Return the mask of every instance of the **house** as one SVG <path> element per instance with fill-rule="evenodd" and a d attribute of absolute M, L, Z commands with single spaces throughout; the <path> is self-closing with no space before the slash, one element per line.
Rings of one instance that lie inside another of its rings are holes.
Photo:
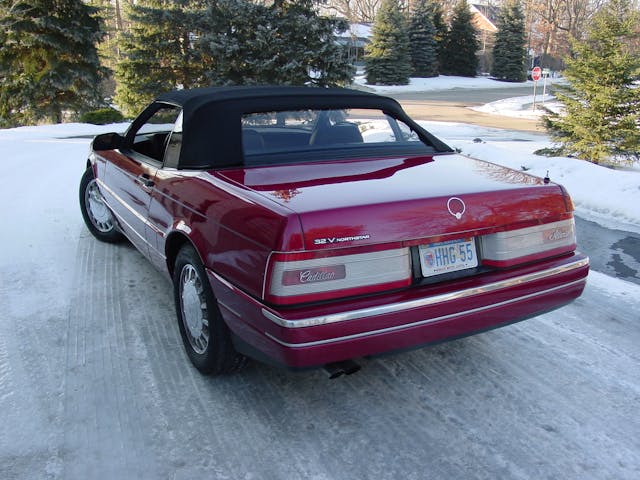
<path fill-rule="evenodd" d="M 370 41 L 372 34 L 372 25 L 367 23 L 351 23 L 347 30 L 337 35 L 337 42 L 348 47 L 348 56 L 352 64 L 361 63 L 363 60 L 365 47 Z"/>
<path fill-rule="evenodd" d="M 488 50 L 492 49 L 494 42 L 496 33 L 498 29 L 496 25 L 497 24 L 500 8 L 494 5 L 475 3 L 470 5 L 470 10 L 472 14 L 472 22 L 478 33 L 478 37 L 480 45 L 480 49 L 479 53 L 484 53 Z"/>
<path fill-rule="evenodd" d="M 479 49 L 476 53 L 478 58 L 478 72 L 487 72 L 491 71 L 492 57 L 492 52 L 495 41 L 495 35 L 498 29 L 497 24 L 500 8 L 489 3 L 475 3 L 468 5 L 472 14 L 472 23 L 476 30 L 476 35 L 479 45 Z"/>

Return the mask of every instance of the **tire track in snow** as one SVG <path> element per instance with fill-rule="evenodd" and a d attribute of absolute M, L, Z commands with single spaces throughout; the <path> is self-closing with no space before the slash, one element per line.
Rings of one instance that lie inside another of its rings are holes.
<path fill-rule="evenodd" d="M 1 336 L 0 338 L 0 402 L 4 401 L 14 394 L 12 383 L 12 370 L 9 362 L 9 358 L 6 347 Z"/>
<path fill-rule="evenodd" d="M 249 448 L 246 437 L 239 437 L 233 433 L 244 425 L 244 413 L 238 409 L 237 402 L 230 398 L 224 399 L 223 390 L 216 391 L 216 395 L 212 397 L 208 386 L 215 386 L 219 378 L 203 377 L 191 365 L 183 348 L 176 320 L 170 284 L 140 255 L 134 252 L 129 262 L 123 267 L 132 287 L 124 293 L 128 304 L 133 305 L 137 320 L 134 325 L 139 329 L 138 336 L 144 344 L 148 353 L 149 375 L 157 389 L 160 402 L 157 406 L 169 428 L 164 434 L 164 444 L 160 445 L 169 461 L 172 478 L 187 479 L 203 474 L 222 479 L 243 478 L 242 466 L 252 455 L 242 458 Z M 138 285 L 146 285 L 145 289 L 138 288 Z M 193 455 L 196 447 L 198 455 Z"/>
<path fill-rule="evenodd" d="M 203 475 L 222 479 L 251 478 L 327 478 L 319 453 L 313 450 L 291 449 L 291 436 L 296 428 L 288 428 L 294 411 L 285 409 L 287 399 L 280 392 L 279 378 L 305 381 L 304 377 L 255 365 L 236 375 L 213 377 L 205 377 L 192 367 L 184 350 L 176 321 L 171 285 L 136 252 L 122 265 L 123 277 L 132 285 L 123 294 L 135 312 L 136 321 L 130 324 L 140 331 L 137 335 L 146 346 L 151 378 L 158 391 L 160 403 L 157 407 L 169 428 L 161 434 L 166 462 L 170 465 L 172 478 L 188 479 Z M 316 372 L 313 376 L 324 381 L 324 375 Z M 303 417 L 302 423 L 308 423 L 308 419 Z M 268 451 L 268 457 L 259 454 Z M 306 416 L 305 412 L 298 412 L 302 417 Z"/>
<path fill-rule="evenodd" d="M 140 387 L 131 372 L 136 366 L 136 356 L 126 335 L 127 309 L 120 301 L 119 256 L 121 246 L 103 244 L 90 237 L 82 238 L 79 243 L 72 303 L 68 318 L 66 342 L 66 361 L 64 389 L 64 479 L 96 478 L 150 478 L 154 476 L 154 459 L 146 450 L 150 419 L 139 398 Z"/>
<path fill-rule="evenodd" d="M 11 380 L 11 368 L 6 346 L 3 339 L 5 333 L 0 329 L 0 402 L 12 395 L 13 391 Z M 8 273 L 2 268 L 0 279 L 0 301 L 4 301 L 5 298 L 8 298 L 11 293 L 3 278 L 8 278 Z"/>

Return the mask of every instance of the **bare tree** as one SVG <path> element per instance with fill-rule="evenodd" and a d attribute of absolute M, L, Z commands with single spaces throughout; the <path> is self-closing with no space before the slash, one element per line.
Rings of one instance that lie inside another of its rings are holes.
<path fill-rule="evenodd" d="M 557 29 L 564 31 L 575 38 L 581 38 L 586 30 L 586 25 L 589 24 L 595 12 L 599 10 L 605 2 L 604 0 L 563 0 L 562 20 Z"/>
<path fill-rule="evenodd" d="M 329 0 L 323 5 L 323 9 L 328 12 L 344 18 L 353 23 L 374 23 L 376 14 L 382 0 Z"/>
<path fill-rule="evenodd" d="M 557 55 L 565 53 L 568 48 L 568 36 L 580 39 L 595 12 L 601 7 L 605 0 L 530 0 L 527 4 L 527 17 L 530 23 L 532 45 L 540 52 L 545 55 Z"/>

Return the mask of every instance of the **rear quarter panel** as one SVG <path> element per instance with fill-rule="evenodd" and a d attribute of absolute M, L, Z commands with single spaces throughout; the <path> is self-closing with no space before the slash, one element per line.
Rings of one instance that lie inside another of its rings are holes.
<path fill-rule="evenodd" d="M 163 233 L 157 237 L 157 249 L 166 253 L 168 236 L 179 232 L 190 239 L 207 267 L 256 298 L 261 297 L 267 260 L 271 251 L 279 249 L 297 249 L 301 247 L 302 235 L 297 215 L 274 203 L 272 209 L 259 204 L 251 198 L 254 194 L 249 190 L 231 185 L 206 172 L 164 170 L 157 173 L 155 191 L 151 202 L 149 218 Z M 171 258 L 167 258 L 167 268 L 171 270 Z"/>

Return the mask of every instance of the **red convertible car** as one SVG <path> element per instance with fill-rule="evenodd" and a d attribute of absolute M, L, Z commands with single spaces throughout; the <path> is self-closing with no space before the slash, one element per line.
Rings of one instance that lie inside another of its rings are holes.
<path fill-rule="evenodd" d="M 572 201 L 562 185 L 458 154 L 410 119 L 393 99 L 351 90 L 296 87 L 232 87 L 175 91 L 161 95 L 135 119 L 125 134 L 105 134 L 95 137 L 80 187 L 80 206 L 88 229 L 100 240 L 110 242 L 126 237 L 173 282 L 178 326 L 190 359 L 201 372 L 214 374 L 237 370 L 247 356 L 292 368 L 324 366 L 335 376 L 357 370 L 355 359 L 457 338 L 519 321 L 557 308 L 577 298 L 584 289 L 589 267 L 588 258 L 576 251 Z"/>

